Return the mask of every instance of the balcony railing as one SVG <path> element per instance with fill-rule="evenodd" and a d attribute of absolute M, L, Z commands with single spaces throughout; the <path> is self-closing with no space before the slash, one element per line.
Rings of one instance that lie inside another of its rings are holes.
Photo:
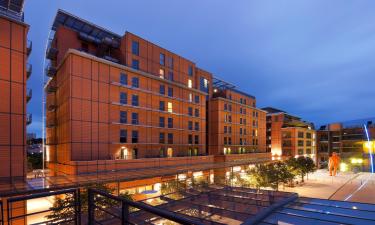
<path fill-rule="evenodd" d="M 51 60 L 55 60 L 57 56 L 58 50 L 57 48 L 52 45 L 52 40 L 50 40 L 48 44 L 48 46 L 46 52 L 46 58 Z"/>
<path fill-rule="evenodd" d="M 55 66 L 50 63 L 48 63 L 45 69 L 45 74 L 50 77 L 51 77 L 55 76 L 57 71 Z"/>
<path fill-rule="evenodd" d="M 26 101 L 29 102 L 31 100 L 32 96 L 32 89 L 27 89 L 26 97 Z"/>
<path fill-rule="evenodd" d="M 26 124 L 28 125 L 32 123 L 32 114 L 28 113 L 26 117 Z"/>
<path fill-rule="evenodd" d="M 26 73 L 28 79 L 31 75 L 32 73 L 32 65 L 31 64 L 27 64 L 26 69 Z"/>
<path fill-rule="evenodd" d="M 32 45 L 33 47 L 32 42 L 33 41 L 28 40 L 27 43 L 27 56 L 29 56 L 30 55 L 32 51 Z"/>

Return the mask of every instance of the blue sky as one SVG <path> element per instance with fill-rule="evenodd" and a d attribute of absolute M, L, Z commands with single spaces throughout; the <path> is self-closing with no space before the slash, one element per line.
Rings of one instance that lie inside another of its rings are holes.
<path fill-rule="evenodd" d="M 33 97 L 27 109 L 33 114 L 33 122 L 28 128 L 28 132 L 35 132 L 40 136 L 42 128 L 42 108 L 43 62 L 45 45 L 51 25 L 58 8 L 63 9 L 76 15 L 122 35 L 127 30 L 196 62 L 198 66 L 211 72 L 215 75 L 236 85 L 241 90 L 256 96 L 258 107 L 272 106 L 279 108 L 318 124 L 370 117 L 374 116 L 375 106 L 374 102 L 375 54 L 375 1 L 369 0 L 356 1 L 342 0 L 272 0 L 238 0 L 234 1 L 226 0 L 179 0 L 138 0 L 134 1 L 122 0 L 53 0 L 26 0 L 25 9 L 25 22 L 31 25 L 29 37 L 33 42 L 33 51 L 29 60 L 33 65 L 33 73 L 27 85 L 33 89 Z"/>

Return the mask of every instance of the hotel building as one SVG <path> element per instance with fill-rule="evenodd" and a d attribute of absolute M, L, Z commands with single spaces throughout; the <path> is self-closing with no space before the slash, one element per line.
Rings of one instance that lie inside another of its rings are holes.
<path fill-rule="evenodd" d="M 266 124 L 267 128 L 267 150 L 272 153 L 274 159 L 281 157 L 290 157 L 307 156 L 316 161 L 316 132 L 312 123 L 301 120 L 301 118 L 291 115 L 281 110 L 269 107 L 267 107 L 262 109 L 267 111 L 267 120 Z"/>
<path fill-rule="evenodd" d="M 352 158 L 359 158 L 367 160 L 368 158 L 368 154 L 370 149 L 374 152 L 375 129 L 374 120 L 358 120 L 354 121 L 339 123 L 334 123 L 321 126 L 317 132 L 317 143 L 318 161 L 326 163 L 333 152 L 339 153 L 340 157 L 344 160 Z M 370 141 L 368 141 L 366 131 L 364 126 L 366 126 L 368 133 Z"/>
<path fill-rule="evenodd" d="M 31 74 L 32 68 L 27 62 L 29 54 L 31 53 L 32 47 L 31 42 L 27 42 L 28 25 L 24 23 L 23 5 L 23 1 L 7 0 L 9 1 L 0 1 L 0 94 L 1 98 L 0 113 L 0 181 L 5 181 L 23 179 L 26 175 L 26 128 L 27 124 L 31 123 L 31 115 L 26 114 L 26 107 L 27 103 L 31 98 L 31 90 L 27 89 L 27 80 Z"/>
<path fill-rule="evenodd" d="M 240 91 L 233 85 L 219 79 L 214 78 L 213 83 L 213 94 L 209 102 L 209 111 L 208 116 L 209 126 L 209 155 L 216 155 L 239 154 L 258 152 L 266 152 L 266 122 L 266 112 L 257 108 L 256 107 L 256 101 L 255 97 Z"/>
<path fill-rule="evenodd" d="M 142 158 L 151 158 L 206 155 L 206 99 L 210 92 L 211 74 L 196 67 L 195 63 L 186 59 L 128 32 L 124 36 L 120 36 L 60 10 L 57 15 L 53 25 L 54 36 L 46 54 L 51 61 L 46 70 L 51 79 L 46 86 L 47 98 L 47 143 L 48 147 L 47 158 L 51 167 L 65 174 L 76 173 L 68 170 L 72 162 L 100 160 L 122 160 Z"/>

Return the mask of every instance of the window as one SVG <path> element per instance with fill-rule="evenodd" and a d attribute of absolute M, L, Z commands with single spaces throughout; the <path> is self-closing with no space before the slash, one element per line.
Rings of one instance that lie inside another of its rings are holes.
<path fill-rule="evenodd" d="M 199 122 L 195 122 L 195 130 L 198 131 L 199 131 Z"/>
<path fill-rule="evenodd" d="M 168 118 L 168 128 L 173 128 L 173 118 Z"/>
<path fill-rule="evenodd" d="M 165 133 L 159 133 L 159 142 L 160 144 L 164 144 L 165 142 Z"/>
<path fill-rule="evenodd" d="M 232 127 L 228 127 L 228 133 L 231 134 L 232 132 Z"/>
<path fill-rule="evenodd" d="M 244 135 L 247 135 L 247 131 L 245 127 L 244 131 Z"/>
<path fill-rule="evenodd" d="M 241 127 L 239 131 L 240 135 L 242 135 L 243 131 L 243 129 Z"/>
<path fill-rule="evenodd" d="M 302 149 L 298 149 L 298 155 L 303 155 L 304 154 L 304 150 Z"/>
<path fill-rule="evenodd" d="M 161 95 L 165 95 L 165 86 L 164 85 L 160 85 L 159 92 Z"/>
<path fill-rule="evenodd" d="M 188 144 L 192 144 L 193 142 L 193 137 L 190 133 L 188 136 Z"/>
<path fill-rule="evenodd" d="M 226 134 L 228 132 L 227 127 L 228 126 L 224 126 L 224 134 Z"/>
<path fill-rule="evenodd" d="M 188 107 L 188 115 L 191 116 L 193 115 L 193 111 L 192 107 Z"/>
<path fill-rule="evenodd" d="M 224 137 L 224 145 L 227 145 L 227 137 Z"/>
<path fill-rule="evenodd" d="M 132 105 L 135 106 L 139 106 L 139 96 L 137 95 L 132 95 Z"/>
<path fill-rule="evenodd" d="M 192 121 L 188 121 L 188 128 L 189 130 L 193 130 L 193 122 Z"/>
<path fill-rule="evenodd" d="M 139 124 L 138 115 L 138 113 L 132 113 L 132 124 L 136 125 Z"/>
<path fill-rule="evenodd" d="M 311 139 L 311 135 L 312 137 L 311 133 L 306 133 L 306 138 Z"/>
<path fill-rule="evenodd" d="M 192 102 L 192 95 L 193 97 L 192 93 L 189 93 L 189 102 Z"/>
<path fill-rule="evenodd" d="M 133 77 L 132 80 L 132 87 L 139 88 L 139 78 L 137 77 Z"/>
<path fill-rule="evenodd" d="M 200 98 L 199 95 L 195 95 L 195 103 L 199 103 L 200 102 Z"/>
<path fill-rule="evenodd" d="M 160 101 L 159 104 L 159 110 L 161 111 L 165 111 L 165 102 L 164 101 Z"/>
<path fill-rule="evenodd" d="M 200 77 L 200 90 L 204 92 L 208 93 L 209 88 L 208 87 L 209 82 L 208 81 L 206 78 L 202 77 Z"/>
<path fill-rule="evenodd" d="M 123 104 L 127 104 L 127 93 L 121 92 L 120 95 L 120 103 Z"/>
<path fill-rule="evenodd" d="M 134 131 L 133 129 L 132 134 L 132 143 L 138 143 L 138 131 Z"/>
<path fill-rule="evenodd" d="M 138 57 L 139 53 L 139 43 L 136 41 L 132 41 L 132 54 L 137 55 Z"/>
<path fill-rule="evenodd" d="M 172 87 L 168 87 L 168 95 L 169 97 L 173 97 L 173 88 Z"/>
<path fill-rule="evenodd" d="M 172 69 L 173 69 L 174 65 L 174 61 L 172 57 L 168 57 L 168 65 L 167 66 Z"/>
<path fill-rule="evenodd" d="M 190 79 L 188 79 L 188 88 L 192 88 L 192 80 Z"/>
<path fill-rule="evenodd" d="M 174 81 L 174 75 L 172 71 L 169 71 L 168 74 L 168 78 L 170 81 Z"/>
<path fill-rule="evenodd" d="M 240 141 L 240 145 L 243 145 L 243 141 L 241 137 L 239 140 Z"/>
<path fill-rule="evenodd" d="M 232 105 L 228 105 L 228 110 L 231 111 L 232 111 Z"/>
<path fill-rule="evenodd" d="M 165 74 L 165 70 L 163 69 L 159 69 L 159 77 L 163 79 L 164 79 Z"/>
<path fill-rule="evenodd" d="M 246 125 L 246 119 L 244 117 L 243 122 L 243 124 Z"/>
<path fill-rule="evenodd" d="M 199 144 L 199 136 L 197 135 L 195 135 L 195 144 Z"/>
<path fill-rule="evenodd" d="M 240 114 L 242 114 L 242 108 L 240 108 Z"/>
<path fill-rule="evenodd" d="M 228 117 L 228 122 L 231 123 L 232 122 L 232 118 L 230 114 Z"/>
<path fill-rule="evenodd" d="M 168 144 L 173 144 L 173 134 L 172 133 L 168 133 Z"/>
<path fill-rule="evenodd" d="M 165 118 L 163 117 L 159 117 L 159 127 L 165 127 Z"/>
<path fill-rule="evenodd" d="M 302 140 L 298 140 L 298 146 L 304 146 L 304 141 Z"/>
<path fill-rule="evenodd" d="M 242 105 L 243 100 L 244 99 L 240 98 L 240 102 Z"/>
<path fill-rule="evenodd" d="M 311 141 L 306 141 L 306 146 L 311 146 Z"/>
<path fill-rule="evenodd" d="M 232 143 L 232 142 L 231 139 L 232 141 L 231 137 L 228 137 L 228 144 L 231 145 Z"/>
<path fill-rule="evenodd" d="M 82 42 L 81 45 L 81 51 L 88 52 L 89 50 L 89 48 L 88 43 Z"/>
<path fill-rule="evenodd" d="M 120 123 L 127 123 L 127 112 L 125 111 L 120 111 Z"/>
<path fill-rule="evenodd" d="M 304 138 L 304 132 L 300 132 L 299 130 L 298 134 L 298 138 Z"/>
<path fill-rule="evenodd" d="M 173 112 L 173 104 L 170 102 L 168 102 L 168 112 L 171 113 Z"/>
<path fill-rule="evenodd" d="M 306 149 L 306 154 L 312 154 L 311 149 Z"/>
<path fill-rule="evenodd" d="M 126 143 L 127 141 L 127 130 L 125 130 L 121 129 L 120 132 L 120 143 Z"/>
<path fill-rule="evenodd" d="M 162 53 L 160 53 L 159 57 L 159 61 L 160 65 L 163 65 L 164 67 L 165 63 L 165 55 Z"/>
<path fill-rule="evenodd" d="M 128 79 L 127 74 L 123 73 L 121 73 L 120 76 L 120 83 L 123 85 L 127 85 L 128 84 L 127 79 Z"/>
<path fill-rule="evenodd" d="M 132 62 L 132 68 L 138 70 L 139 70 L 139 61 L 135 59 L 133 59 Z"/>
<path fill-rule="evenodd" d="M 195 117 L 199 117 L 199 109 L 195 109 Z"/>
<path fill-rule="evenodd" d="M 242 118 L 240 118 L 240 124 L 242 124 Z"/>
<path fill-rule="evenodd" d="M 228 108 L 227 104 L 225 102 L 224 107 L 225 112 Z"/>
<path fill-rule="evenodd" d="M 188 74 L 189 76 L 193 76 L 193 68 L 190 64 L 188 67 Z"/>

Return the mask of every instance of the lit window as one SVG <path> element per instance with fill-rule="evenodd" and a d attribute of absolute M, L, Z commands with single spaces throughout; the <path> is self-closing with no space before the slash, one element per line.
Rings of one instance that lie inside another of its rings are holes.
<path fill-rule="evenodd" d="M 190 79 L 188 79 L 188 87 L 191 88 L 192 88 L 192 80 Z"/>
<path fill-rule="evenodd" d="M 168 102 L 168 112 L 172 113 L 173 112 L 173 108 L 172 110 L 173 107 L 173 104 L 170 102 Z"/>
<path fill-rule="evenodd" d="M 159 69 L 159 77 L 163 79 L 164 79 L 164 73 L 165 75 L 164 69 Z"/>
<path fill-rule="evenodd" d="M 189 102 L 192 102 L 192 93 L 189 93 Z"/>

